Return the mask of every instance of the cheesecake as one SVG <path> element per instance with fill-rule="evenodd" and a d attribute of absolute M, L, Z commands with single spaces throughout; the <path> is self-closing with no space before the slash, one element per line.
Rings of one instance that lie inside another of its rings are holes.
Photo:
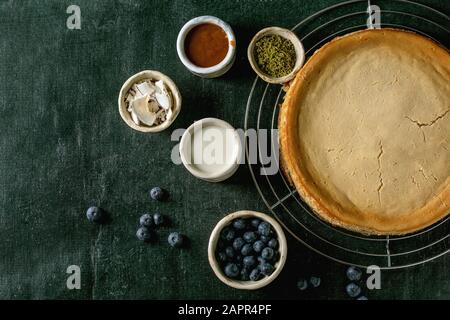
<path fill-rule="evenodd" d="M 359 31 L 334 39 L 315 52 L 289 86 L 278 118 L 281 162 L 283 171 L 303 199 L 319 217 L 332 225 L 368 235 L 399 235 L 417 232 L 445 218 L 450 213 L 450 56 L 448 50 L 427 38 L 411 32 L 394 29 L 381 29 Z"/>

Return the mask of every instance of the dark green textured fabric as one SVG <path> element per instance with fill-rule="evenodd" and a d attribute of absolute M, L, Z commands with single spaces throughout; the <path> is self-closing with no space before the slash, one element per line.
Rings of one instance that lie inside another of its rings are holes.
<path fill-rule="evenodd" d="M 219 184 L 211 184 L 194 179 L 183 167 L 172 164 L 170 154 L 176 143 L 171 141 L 171 130 L 152 135 L 135 132 L 125 125 L 118 114 L 117 97 L 120 87 L 129 76 L 144 69 L 159 70 L 173 78 L 183 95 L 182 112 L 172 128 L 185 128 L 195 120 L 209 116 L 221 118 L 238 128 L 243 128 L 246 102 L 254 77 L 246 59 L 246 47 L 252 35 L 264 27 L 274 25 L 290 28 L 309 15 L 336 2 L 330 0 L 308 1 L 244 0 L 216 1 L 184 0 L 146 1 L 120 0 L 114 1 L 0 0 L 0 298 L 127 299 L 214 299 L 218 298 L 253 299 L 267 298 L 310 299 L 345 299 L 345 267 L 331 262 L 313 253 L 290 237 L 288 264 L 278 280 L 265 289 L 255 292 L 238 291 L 227 287 L 216 279 L 207 263 L 207 245 L 210 232 L 221 217 L 240 209 L 266 211 L 245 166 L 229 181 Z M 232 25 L 238 38 L 238 54 L 236 64 L 230 73 L 220 79 L 206 80 L 191 75 L 178 60 L 175 45 L 178 31 L 188 19 L 205 14 L 220 16 Z M 449 255 L 430 263 L 410 269 L 383 273 L 383 290 L 369 293 L 369 298 L 450 298 Z M 159 244 L 143 245 L 135 240 L 138 216 L 146 211 L 159 212 L 173 219 L 173 227 L 161 230 Z M 102 227 L 92 226 L 85 218 L 85 209 L 95 202 L 110 212 L 113 221 Z M 169 231 L 177 229 L 191 238 L 191 247 L 187 250 L 172 250 L 165 244 Z M 322 276 L 321 288 L 306 293 L 297 292 L 296 282 L 299 277 L 313 274 Z M 68 30 L 66 8 L 71 4 L 80 5 L 82 17 L 82 30 Z M 80 265 L 82 289 L 70 291 L 66 287 L 68 265 Z M 147 191 L 156 184 L 170 190 L 171 199 L 163 204 L 150 201 Z M 449 12 L 448 0 L 424 2 L 444 12 Z"/>

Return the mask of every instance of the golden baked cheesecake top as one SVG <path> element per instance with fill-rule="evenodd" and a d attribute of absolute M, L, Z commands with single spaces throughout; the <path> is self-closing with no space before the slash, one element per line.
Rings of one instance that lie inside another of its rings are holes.
<path fill-rule="evenodd" d="M 360 31 L 333 40 L 317 51 L 304 66 L 290 86 L 280 113 L 279 124 L 281 153 L 283 169 L 304 199 L 321 218 L 335 225 L 367 234 L 394 235 L 410 233 L 427 227 L 446 216 L 450 210 L 450 58 L 448 51 L 426 38 L 410 32 L 390 29 Z"/>

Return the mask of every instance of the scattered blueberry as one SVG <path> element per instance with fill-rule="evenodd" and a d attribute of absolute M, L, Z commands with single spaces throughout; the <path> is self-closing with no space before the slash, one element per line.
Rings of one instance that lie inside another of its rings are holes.
<path fill-rule="evenodd" d="M 256 268 L 252 270 L 249 277 L 251 281 L 258 281 L 260 279 L 261 275 L 260 269 Z"/>
<path fill-rule="evenodd" d="M 269 247 L 267 247 L 263 249 L 261 253 L 261 257 L 266 260 L 271 260 L 273 258 L 275 254 L 273 249 Z"/>
<path fill-rule="evenodd" d="M 240 271 L 237 265 L 233 263 L 229 263 L 231 264 L 226 265 L 225 269 L 225 273 L 227 277 L 234 278 L 235 278 L 239 275 L 239 271 Z"/>
<path fill-rule="evenodd" d="M 219 262 L 223 263 L 227 261 L 227 256 L 225 252 L 219 252 L 218 254 L 218 258 Z"/>
<path fill-rule="evenodd" d="M 256 264 L 256 260 L 254 256 L 246 256 L 245 258 L 244 256 L 243 263 L 245 267 L 252 267 Z"/>
<path fill-rule="evenodd" d="M 367 300 L 369 299 L 365 296 L 360 296 L 360 297 L 356 299 L 358 300 Z"/>
<path fill-rule="evenodd" d="M 253 246 L 250 244 L 246 244 L 242 247 L 241 252 L 241 253 L 243 256 L 247 256 L 250 255 L 253 251 Z"/>
<path fill-rule="evenodd" d="M 361 279 L 362 275 L 362 271 L 359 269 L 353 266 L 352 266 L 348 268 L 346 272 L 347 278 L 351 281 L 358 281 Z"/>
<path fill-rule="evenodd" d="M 355 298 L 360 295 L 361 291 L 361 289 L 358 285 L 354 283 L 351 283 L 346 286 L 346 291 L 349 296 L 353 298 Z"/>
<path fill-rule="evenodd" d="M 251 221 L 251 226 L 255 229 L 257 229 L 259 225 L 261 222 L 261 220 L 257 218 L 253 219 Z"/>
<path fill-rule="evenodd" d="M 182 247 L 184 243 L 184 236 L 178 232 L 173 232 L 169 234 L 168 238 L 168 242 L 170 246 L 178 248 Z"/>
<path fill-rule="evenodd" d="M 277 240 L 273 238 L 274 239 L 272 239 L 268 242 L 268 246 L 274 249 L 277 249 L 278 245 L 278 241 Z"/>
<path fill-rule="evenodd" d="M 90 222 L 99 223 L 103 222 L 104 218 L 105 218 L 105 214 L 103 210 L 101 208 L 93 206 L 94 207 L 91 207 L 87 210 L 86 215 L 88 219 Z"/>
<path fill-rule="evenodd" d="M 307 289 L 308 287 L 308 281 L 305 279 L 299 279 L 297 283 L 297 288 L 301 291 L 303 291 Z"/>
<path fill-rule="evenodd" d="M 268 237 L 269 236 L 270 236 L 271 231 L 271 227 L 269 223 L 265 222 L 261 222 L 258 227 L 258 231 L 260 235 Z"/>
<path fill-rule="evenodd" d="M 158 213 L 157 213 L 153 215 L 153 219 L 155 226 L 162 226 L 164 223 L 164 216 Z"/>
<path fill-rule="evenodd" d="M 227 256 L 227 257 L 232 258 L 235 256 L 235 253 L 233 248 L 231 247 L 227 247 L 225 250 L 225 252 Z"/>
<path fill-rule="evenodd" d="M 249 243 L 253 243 L 257 240 L 257 236 L 255 232 L 249 231 L 245 233 L 244 233 L 243 237 L 246 242 Z"/>
<path fill-rule="evenodd" d="M 272 274 L 274 270 L 274 266 L 273 266 L 269 263 L 264 263 L 260 265 L 260 267 L 261 273 L 267 276 L 271 275 Z"/>
<path fill-rule="evenodd" d="M 242 230 L 246 229 L 246 223 L 244 219 L 238 219 L 233 222 L 233 227 L 237 230 Z"/>
<path fill-rule="evenodd" d="M 141 216 L 139 220 L 140 226 L 148 228 L 152 228 L 154 226 L 154 222 L 153 217 L 149 214 L 145 214 Z"/>
<path fill-rule="evenodd" d="M 253 245 L 253 249 L 256 253 L 260 253 L 265 247 L 265 244 L 261 241 L 256 241 Z"/>
<path fill-rule="evenodd" d="M 136 233 L 137 238 L 141 241 L 148 242 L 152 240 L 152 231 L 148 228 L 143 226 L 138 229 Z"/>
<path fill-rule="evenodd" d="M 312 276 L 310 279 L 310 283 L 314 288 L 318 288 L 319 287 L 321 283 L 321 279 L 320 277 Z"/>
<path fill-rule="evenodd" d="M 152 189 L 151 188 L 150 195 L 152 199 L 157 201 L 161 201 L 163 200 L 165 195 L 163 189 L 159 187 L 156 187 Z"/>
<path fill-rule="evenodd" d="M 243 246 L 245 243 L 245 242 L 242 238 L 238 237 L 240 238 L 236 238 L 233 242 L 233 247 L 236 251 L 240 251 Z"/>
<path fill-rule="evenodd" d="M 228 228 L 223 231 L 222 235 L 225 240 L 230 242 L 231 241 L 235 238 L 235 231 L 231 229 Z"/>

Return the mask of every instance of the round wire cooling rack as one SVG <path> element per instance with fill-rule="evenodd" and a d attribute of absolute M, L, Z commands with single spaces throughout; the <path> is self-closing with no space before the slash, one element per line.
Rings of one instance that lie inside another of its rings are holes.
<path fill-rule="evenodd" d="M 258 142 L 256 159 L 252 159 L 252 145 L 246 144 L 245 148 L 251 175 L 262 199 L 268 208 L 291 235 L 310 249 L 328 258 L 340 263 L 365 268 L 375 265 L 385 270 L 406 268 L 429 262 L 450 252 L 450 216 L 423 231 L 411 235 L 390 237 L 366 236 L 335 227 L 321 220 L 303 200 L 279 170 L 274 174 L 268 156 L 275 155 L 275 165 L 278 169 L 277 124 L 279 108 L 285 92 L 280 86 L 268 84 L 256 77 L 248 99 L 245 120 L 245 130 L 255 129 Z M 426 5 L 406 0 L 372 1 L 353 0 L 339 3 L 319 11 L 303 20 L 292 29 L 302 41 L 308 58 L 322 45 L 335 37 L 351 32 L 377 26 L 373 24 L 373 10 L 378 9 L 381 17 L 380 27 L 398 28 L 412 31 L 430 38 L 448 49 L 450 38 L 450 21 L 448 15 Z"/>

